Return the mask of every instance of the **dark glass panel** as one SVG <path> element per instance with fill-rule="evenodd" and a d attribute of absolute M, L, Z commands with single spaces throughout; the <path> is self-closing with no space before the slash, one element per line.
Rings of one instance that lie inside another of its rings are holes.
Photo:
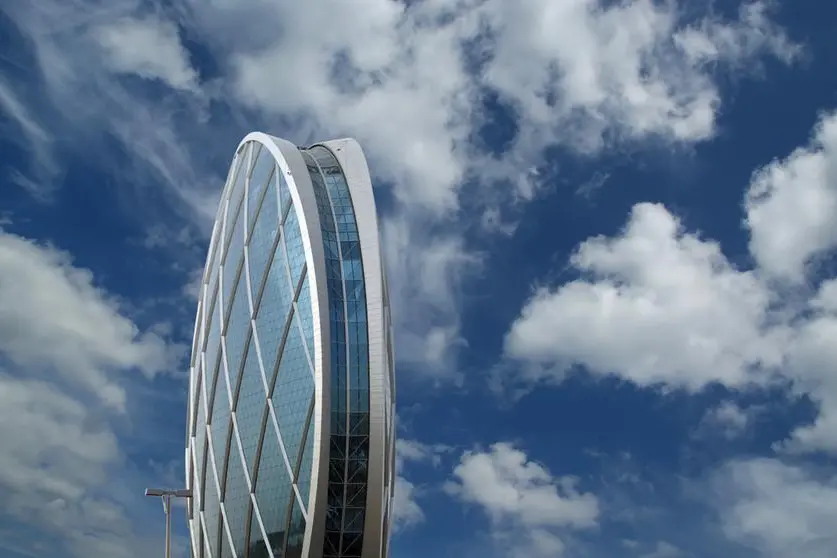
<path fill-rule="evenodd" d="M 296 498 L 293 498 L 293 504 L 290 524 L 289 525 L 285 556 L 282 558 L 301 558 L 302 554 L 302 549 L 306 523 Z"/>

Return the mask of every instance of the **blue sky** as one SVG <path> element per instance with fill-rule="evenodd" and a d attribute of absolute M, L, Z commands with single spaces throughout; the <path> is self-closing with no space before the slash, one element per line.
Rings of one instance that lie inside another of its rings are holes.
<path fill-rule="evenodd" d="M 43 0 L 0 3 L 0 442 L 0 557 L 146 557 L 162 550 L 163 515 L 159 503 L 141 496 L 146 485 L 182 485 L 186 373 L 197 287 L 218 194 L 235 147 L 247 131 L 260 130 L 302 143 L 349 134 L 364 145 L 374 176 L 396 321 L 399 440 L 398 518 L 392 557 L 826 558 L 837 548 L 837 390 L 837 10 L 822 2 L 776 1 L 419 0 L 413 1 L 141 0 Z M 184 555 L 189 535 L 178 515 L 176 553 Z"/>

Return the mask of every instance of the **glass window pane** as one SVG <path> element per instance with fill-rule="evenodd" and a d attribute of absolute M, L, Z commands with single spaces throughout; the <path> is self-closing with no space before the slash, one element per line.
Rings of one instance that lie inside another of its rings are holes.
<path fill-rule="evenodd" d="M 287 256 L 288 261 L 291 273 L 291 283 L 294 287 L 298 284 L 305 261 L 305 257 L 300 228 L 297 217 L 296 211 L 292 211 L 288 216 L 283 227 Z"/>
<path fill-rule="evenodd" d="M 249 186 L 247 216 L 248 214 L 248 225 L 251 229 L 260 203 L 262 203 L 263 195 L 269 180 L 273 180 L 273 174 L 276 162 L 270 152 L 266 149 L 261 149 L 258 153 L 251 177 Z M 265 196 L 266 203 L 271 203 L 276 204 L 275 190 L 272 190 L 266 198 Z"/>
<path fill-rule="evenodd" d="M 245 457 L 248 471 L 252 472 L 262 425 L 265 417 L 266 407 L 266 395 L 261 377 L 255 344 L 252 338 L 249 343 L 245 363 L 244 371 L 241 377 L 241 383 L 235 409 L 243 453 Z"/>
<path fill-rule="evenodd" d="M 205 492 L 214 496 L 207 496 L 207 503 L 205 511 L 205 527 L 206 537 L 209 543 L 209 555 L 214 557 L 219 556 L 218 549 L 218 531 L 220 524 L 220 504 L 214 486 L 214 482 L 208 482 L 205 488 Z"/>
<path fill-rule="evenodd" d="M 234 293 L 229 319 L 224 338 L 226 348 L 227 368 L 229 372 L 230 388 L 234 390 L 237 386 L 243 357 L 243 352 L 249 335 L 250 321 L 249 303 L 246 291 L 245 277 L 242 275 Z M 232 398 L 230 393 L 230 402 Z"/>
<path fill-rule="evenodd" d="M 312 460 L 314 448 L 314 433 L 315 421 L 310 419 L 305 437 L 303 454 L 301 460 L 300 467 L 297 476 L 297 484 L 306 510 L 308 510 L 310 491 Z"/>
<path fill-rule="evenodd" d="M 270 558 L 270 556 L 264 536 L 259 526 L 257 516 L 255 510 L 254 510 L 251 516 L 250 531 L 249 558 Z"/>
<path fill-rule="evenodd" d="M 286 552 L 283 558 L 301 558 L 303 542 L 306 524 L 304 517 L 301 512 L 298 503 L 294 497 L 293 507 L 287 540 Z"/>
<path fill-rule="evenodd" d="M 249 269 L 254 298 L 257 296 L 267 267 L 273 256 L 272 252 L 275 239 L 279 229 L 279 218 L 275 203 L 262 203 L 256 218 L 255 224 L 248 243 L 248 251 Z M 276 195 L 272 181 L 264 199 L 270 200 Z"/>
<path fill-rule="evenodd" d="M 220 305 L 216 299 L 212 304 L 214 306 L 211 311 L 209 329 L 205 351 L 205 369 L 214 374 L 220 354 L 221 317 Z M 217 291 L 212 295 L 217 296 Z M 211 393 L 211 388 L 206 391 Z"/>
<path fill-rule="evenodd" d="M 237 554 L 241 555 L 245 548 L 245 527 L 249 503 L 249 489 L 247 485 L 236 439 L 232 436 L 224 499 L 226 514 L 234 548 Z"/>
<path fill-rule="evenodd" d="M 285 176 L 279 168 L 280 172 L 279 175 L 278 173 L 276 186 L 278 189 L 281 211 L 283 215 L 290 209 L 291 202 L 291 198 L 288 184 L 287 184 Z"/>
<path fill-rule="evenodd" d="M 308 360 L 305 354 L 297 324 L 295 319 L 289 331 L 281 359 L 279 370 L 272 397 L 280 431 L 291 466 L 296 467 L 301 442 L 310 404 L 314 394 L 314 383 Z"/>
<path fill-rule="evenodd" d="M 227 233 L 228 237 L 223 266 L 223 276 L 224 294 L 225 300 L 228 300 L 229 296 L 236 281 L 236 277 L 243 259 L 244 233 L 243 220 L 240 216 L 241 212 L 239 209 L 238 217 L 231 221 Z M 229 211 L 233 212 L 232 205 Z"/>
<path fill-rule="evenodd" d="M 256 501 L 268 538 L 268 543 L 274 550 L 274 554 L 282 556 L 275 551 L 281 552 L 284 545 L 288 508 L 288 503 L 292 493 L 291 486 L 291 480 L 281 453 L 278 440 L 272 427 L 268 425 L 264 438 L 256 485 Z M 261 539 L 261 532 L 256 535 Z"/>
<path fill-rule="evenodd" d="M 301 287 L 297 303 L 298 315 L 303 331 L 303 336 L 310 360 L 314 363 L 313 316 L 311 306 L 311 289 L 309 285 L 308 277 L 306 275 Z"/>
<path fill-rule="evenodd" d="M 284 259 L 282 244 L 280 242 L 276 249 L 256 316 L 256 326 L 266 377 L 271 381 L 281 342 L 291 308 L 293 295 L 288 282 Z"/>

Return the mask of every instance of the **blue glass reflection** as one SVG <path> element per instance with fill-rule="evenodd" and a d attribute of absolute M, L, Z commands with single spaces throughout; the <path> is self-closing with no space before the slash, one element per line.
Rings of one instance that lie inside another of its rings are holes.
<path fill-rule="evenodd" d="M 335 157 L 324 147 L 315 147 L 303 154 L 314 187 L 321 224 L 326 262 L 326 275 L 329 304 L 331 383 L 331 433 L 329 457 L 328 511 L 323 552 L 324 558 L 359 557 L 361 552 L 366 499 L 366 470 L 368 458 L 368 414 L 369 410 L 368 373 L 368 340 L 364 277 L 358 234 L 349 190 L 341 169 Z"/>

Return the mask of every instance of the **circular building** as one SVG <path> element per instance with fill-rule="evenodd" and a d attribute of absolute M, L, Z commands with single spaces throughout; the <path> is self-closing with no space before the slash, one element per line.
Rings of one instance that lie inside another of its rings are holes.
<path fill-rule="evenodd" d="M 389 299 L 370 175 L 361 147 L 352 139 L 333 140 L 304 148 L 262 133 L 251 133 L 241 142 L 232 163 L 215 220 L 198 303 L 191 360 L 185 478 L 194 495 L 188 506 L 193 558 L 378 558 L 388 556 L 394 482 L 394 375 Z"/>

